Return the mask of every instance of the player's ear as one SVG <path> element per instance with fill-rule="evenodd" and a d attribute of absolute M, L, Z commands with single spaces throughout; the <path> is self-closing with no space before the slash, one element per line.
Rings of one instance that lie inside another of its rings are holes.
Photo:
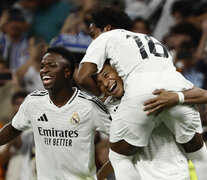
<path fill-rule="evenodd" d="M 109 31 L 113 29 L 111 25 L 109 24 L 105 26 L 103 31 L 105 32 Z"/>
<path fill-rule="evenodd" d="M 67 78 L 71 76 L 71 70 L 68 68 L 66 68 L 65 71 L 65 77 Z"/>

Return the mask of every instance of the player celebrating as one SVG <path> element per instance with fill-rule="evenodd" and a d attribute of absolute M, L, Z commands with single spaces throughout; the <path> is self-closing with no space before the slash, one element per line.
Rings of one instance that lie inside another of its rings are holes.
<path fill-rule="evenodd" d="M 182 147 L 176 143 L 175 139 L 173 135 L 170 131 L 165 125 L 161 118 L 158 117 L 156 120 L 156 124 L 149 138 L 147 146 L 138 150 L 134 157 L 133 161 L 134 165 L 139 172 L 142 179 L 159 180 L 173 180 L 178 179 L 176 180 L 190 179 L 189 175 L 189 171 L 186 156 Z M 110 96 L 104 101 L 112 117 L 116 113 L 119 106 L 120 100 L 124 93 L 122 79 L 118 75 L 117 71 L 111 67 L 108 61 L 106 61 L 101 72 L 96 76 L 97 82 L 102 92 Z M 108 176 L 113 170 L 109 163 L 107 164 L 99 171 L 98 176 L 99 180 L 102 180 Z M 117 86 L 117 91 L 112 95 L 109 91 L 108 93 L 107 84 L 113 83 L 116 82 Z M 107 72 L 108 75 L 104 78 L 104 74 Z"/>
<path fill-rule="evenodd" d="M 41 68 L 40 73 L 43 84 L 46 90 L 33 92 L 26 98 L 13 120 L 0 131 L 0 146 L 10 141 L 19 135 L 22 131 L 31 127 L 33 130 L 35 142 L 37 171 L 38 179 L 51 180 L 62 179 L 60 180 L 96 179 L 96 170 L 94 160 L 94 134 L 96 129 L 104 132 L 108 135 L 110 126 L 110 117 L 107 111 L 100 102 L 93 98 L 89 98 L 76 88 L 72 88 L 72 77 L 75 67 L 73 58 L 68 50 L 61 47 L 55 47 L 53 48 L 49 48 L 41 63 Z"/>
<path fill-rule="evenodd" d="M 158 179 L 189 179 L 189 174 L 187 165 L 185 161 L 185 155 L 178 149 L 183 148 L 177 144 L 168 128 L 163 124 L 167 125 L 168 121 L 163 120 L 162 115 L 157 118 L 155 127 L 150 136 L 148 146 L 145 147 L 139 150 L 135 158 L 138 161 L 134 161 L 135 166 L 139 171 L 142 179 L 151 179 L 149 180 Z M 124 93 L 123 85 L 123 81 L 118 75 L 117 71 L 113 68 L 112 68 L 109 63 L 107 59 L 100 73 L 96 75 L 95 79 L 102 92 L 109 96 L 105 101 L 107 108 L 110 111 L 112 118 L 114 113 L 116 113 L 119 105 L 120 104 L 120 100 Z M 157 90 L 153 93 L 160 95 L 152 99 L 148 100 L 144 103 L 146 105 L 145 110 L 150 114 L 159 110 L 160 107 L 164 108 L 173 106 L 178 104 L 179 102 L 178 94 L 173 92 L 169 92 L 165 90 Z M 194 87 L 193 89 L 183 92 L 185 96 L 185 103 L 197 104 L 200 103 L 207 103 L 207 92 L 202 89 Z M 111 167 L 108 163 L 99 173 L 100 180 L 108 175 L 112 172 Z M 108 85 L 113 83 L 117 83 L 117 90 L 114 94 L 108 91 Z M 107 72 L 107 76 L 103 75 Z"/>
<path fill-rule="evenodd" d="M 87 51 L 85 56 L 81 62 L 76 78 L 78 84 L 83 88 L 99 96 L 101 93 L 93 78 L 94 73 L 98 73 L 102 70 L 105 60 L 109 59 L 110 63 L 117 71 L 123 81 L 124 89 L 124 95 L 121 99 L 121 102 L 117 111 L 113 116 L 112 120 L 110 135 L 111 148 L 109 156 L 114 169 L 115 173 L 117 179 L 138 179 L 139 177 L 132 164 L 130 155 L 132 155 L 137 151 L 138 147 L 145 147 L 148 143 L 148 139 L 155 126 L 156 119 L 152 116 L 147 116 L 143 110 L 143 102 L 152 97 L 151 92 L 156 88 L 164 88 L 173 91 L 180 91 L 193 88 L 193 84 L 188 81 L 179 73 L 178 73 L 173 65 L 171 57 L 161 43 L 155 39 L 146 35 L 131 32 L 123 29 L 129 29 L 130 19 L 124 12 L 107 8 L 92 14 L 91 34 L 96 39 L 92 42 Z M 167 126 L 175 136 L 177 142 L 183 145 L 187 153 L 188 151 L 191 160 L 195 159 L 194 164 L 198 171 L 198 175 L 202 175 L 206 169 L 207 151 L 202 139 L 201 132 L 202 132 L 199 114 L 193 106 L 177 106 L 162 116 L 169 122 Z M 110 84 L 106 84 L 108 91 L 112 95 L 118 93 L 119 89 L 116 82 Z M 102 77 L 108 77 L 107 71 Z M 183 101 L 183 97 L 180 93 L 180 101 Z M 201 162 L 202 166 L 197 165 Z"/>

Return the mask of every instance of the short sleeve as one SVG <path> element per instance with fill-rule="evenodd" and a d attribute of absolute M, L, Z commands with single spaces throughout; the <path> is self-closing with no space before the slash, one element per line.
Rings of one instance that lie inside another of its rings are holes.
<path fill-rule="evenodd" d="M 12 126 L 17 129 L 21 131 L 23 131 L 30 128 L 31 127 L 31 123 L 26 111 L 27 111 L 27 110 L 29 107 L 29 98 L 25 100 L 21 105 L 18 111 L 12 120 Z"/>
<path fill-rule="evenodd" d="M 107 57 L 108 59 L 107 48 L 107 43 L 109 39 L 111 36 L 111 34 L 108 34 L 107 32 L 100 35 L 100 36 L 93 41 L 92 42 L 89 46 L 87 50 L 85 55 L 82 60 L 81 63 L 86 62 L 88 62 L 96 64 L 97 66 L 98 71 L 96 72 L 98 73 L 102 70 L 104 63 L 106 59 Z"/>
<path fill-rule="evenodd" d="M 94 125 L 96 130 L 99 131 L 103 132 L 104 134 L 109 135 L 111 122 L 111 117 L 108 111 L 103 103 L 98 99 L 93 98 L 92 109 L 92 117 L 94 121 Z"/>

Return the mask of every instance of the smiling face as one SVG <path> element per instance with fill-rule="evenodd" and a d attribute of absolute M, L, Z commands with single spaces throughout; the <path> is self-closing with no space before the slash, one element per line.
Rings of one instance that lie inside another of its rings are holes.
<path fill-rule="evenodd" d="M 64 87 L 65 83 L 65 82 L 70 75 L 70 71 L 69 70 L 67 61 L 60 55 L 55 53 L 47 53 L 43 58 L 41 64 L 40 75 L 45 89 L 50 90 L 56 90 L 59 88 Z"/>
<path fill-rule="evenodd" d="M 98 87 L 99 87 L 102 92 L 109 96 L 112 96 L 116 98 L 121 98 L 123 95 L 124 94 L 123 83 L 122 79 L 119 77 L 117 71 L 110 66 L 111 65 L 106 63 L 103 68 L 102 71 L 98 74 L 96 78 Z"/>

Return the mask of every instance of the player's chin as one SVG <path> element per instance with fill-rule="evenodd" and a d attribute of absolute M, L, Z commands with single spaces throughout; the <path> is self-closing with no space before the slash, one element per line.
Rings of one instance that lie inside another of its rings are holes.
<path fill-rule="evenodd" d="M 123 95 L 123 91 L 122 90 L 118 90 L 116 93 L 115 92 L 113 96 L 118 99 L 120 99 Z"/>
<path fill-rule="evenodd" d="M 118 99 L 121 99 L 122 96 L 118 94 L 119 95 L 114 95 L 112 96 Z"/>
<path fill-rule="evenodd" d="M 53 88 L 53 85 L 51 84 L 45 84 L 43 83 L 44 88 L 47 90 L 49 90 Z"/>

